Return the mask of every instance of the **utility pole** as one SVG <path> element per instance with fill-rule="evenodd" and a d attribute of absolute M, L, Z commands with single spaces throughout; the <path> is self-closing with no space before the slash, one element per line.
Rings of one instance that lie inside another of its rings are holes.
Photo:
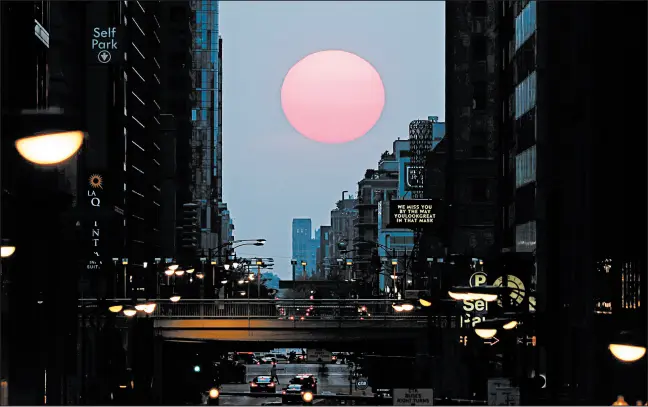
<path fill-rule="evenodd" d="M 296 267 L 297 261 L 294 259 L 291 260 L 292 270 L 292 278 L 293 282 L 296 281 Z"/>

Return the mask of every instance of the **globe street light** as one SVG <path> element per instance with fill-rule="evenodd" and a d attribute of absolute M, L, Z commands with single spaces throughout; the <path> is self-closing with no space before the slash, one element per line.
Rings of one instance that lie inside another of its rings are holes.
<path fill-rule="evenodd" d="M 173 295 L 170 297 L 170 301 L 174 303 L 178 302 L 181 298 L 179 295 Z"/>
<path fill-rule="evenodd" d="M 608 348 L 614 357 L 623 362 L 629 363 L 634 362 L 642 358 L 646 353 L 646 348 L 645 343 L 634 336 L 632 332 L 627 331 L 623 331 L 615 337 Z"/>
<path fill-rule="evenodd" d="M 1 247 L 1 251 L 0 252 L 1 258 L 7 258 L 11 256 L 12 256 L 16 249 L 16 247 L 11 245 L 4 245 L 4 243 Z"/>
<path fill-rule="evenodd" d="M 54 165 L 62 163 L 78 152 L 87 134 L 71 125 L 69 116 L 64 115 L 63 110 L 59 108 L 51 108 L 46 110 L 25 110 L 21 112 L 20 123 L 23 128 L 15 143 L 16 150 L 23 158 L 32 163 L 40 165 Z"/>
<path fill-rule="evenodd" d="M 501 326 L 501 321 L 497 320 L 491 320 L 476 324 L 474 329 L 476 334 L 480 337 L 484 339 L 490 339 L 494 337 L 497 333 L 498 327 Z"/>

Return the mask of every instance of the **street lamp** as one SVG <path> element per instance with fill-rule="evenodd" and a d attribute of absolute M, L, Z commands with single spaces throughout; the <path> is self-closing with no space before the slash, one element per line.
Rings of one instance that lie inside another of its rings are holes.
<path fill-rule="evenodd" d="M 128 309 L 124 309 L 123 312 L 126 317 L 132 317 L 136 315 L 137 311 L 136 309 L 132 308 L 126 308 Z"/>
<path fill-rule="evenodd" d="M 492 302 L 497 300 L 502 291 L 502 287 L 485 286 L 470 287 L 466 286 L 453 287 L 448 293 L 449 296 L 455 300 L 462 301 L 469 301 L 482 300 L 486 302 Z"/>
<path fill-rule="evenodd" d="M 12 245 L 6 245 L 3 243 L 1 247 L 1 251 L 0 252 L 1 258 L 7 258 L 11 256 L 12 256 L 16 249 L 16 247 Z"/>
<path fill-rule="evenodd" d="M 45 110 L 25 110 L 21 112 L 21 123 L 25 128 L 15 143 L 16 150 L 23 158 L 32 163 L 40 165 L 53 165 L 61 163 L 73 156 L 80 148 L 86 135 L 83 131 L 73 128 L 66 121 L 70 119 L 63 114 L 63 110 L 59 108 L 52 108 Z"/>
<path fill-rule="evenodd" d="M 168 276 L 172 276 L 175 272 L 175 271 L 171 269 L 166 269 L 168 270 L 165 270 L 164 274 Z"/>
<path fill-rule="evenodd" d="M 113 313 L 118 313 L 123 310 L 123 305 L 117 304 L 109 307 L 109 311 Z"/>
<path fill-rule="evenodd" d="M 646 353 L 646 347 L 644 343 L 640 341 L 629 331 L 624 331 L 617 335 L 617 336 L 608 347 L 613 356 L 617 359 L 623 362 L 630 363 L 634 362 L 642 358 Z"/>
<path fill-rule="evenodd" d="M 497 330 L 500 325 L 501 321 L 493 320 L 486 321 L 475 325 L 475 333 L 480 337 L 484 339 L 488 339 L 492 338 L 497 334 Z"/>

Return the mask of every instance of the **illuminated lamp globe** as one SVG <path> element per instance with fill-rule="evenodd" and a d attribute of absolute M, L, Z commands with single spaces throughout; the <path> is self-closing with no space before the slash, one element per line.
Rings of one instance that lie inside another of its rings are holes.
<path fill-rule="evenodd" d="M 174 303 L 178 302 L 181 298 L 179 295 L 174 295 L 169 298 L 171 302 L 175 302 Z"/>
<path fill-rule="evenodd" d="M 233 262 L 232 265 L 233 268 L 236 269 L 238 268 L 240 264 L 237 262 Z"/>
<path fill-rule="evenodd" d="M 185 271 L 189 274 L 190 274 L 194 273 L 195 269 L 193 268 L 191 268 Z"/>
<path fill-rule="evenodd" d="M 615 358 L 623 362 L 634 362 L 642 358 L 646 353 L 646 347 L 621 344 L 610 344 L 609 349 Z"/>
<path fill-rule="evenodd" d="M 119 313 L 121 310 L 122 312 L 123 306 L 121 305 L 114 305 L 109 307 L 109 311 L 113 313 Z"/>
<path fill-rule="evenodd" d="M 179 266 L 177 265 L 170 265 L 168 268 L 168 269 L 173 271 L 177 270 Z"/>
<path fill-rule="evenodd" d="M 135 309 L 130 308 L 128 309 L 124 309 L 123 312 L 126 317 L 131 317 L 135 316 L 137 312 Z"/>
<path fill-rule="evenodd" d="M 513 320 L 508 322 L 503 325 L 503 329 L 508 330 L 514 329 L 518 324 L 518 321 Z"/>
<path fill-rule="evenodd" d="M 156 304 L 154 303 L 147 303 L 144 308 L 144 312 L 147 314 L 150 314 L 154 312 L 156 308 Z"/>
<path fill-rule="evenodd" d="M 135 310 L 138 311 L 144 311 L 146 308 L 146 304 L 138 304 L 136 305 L 135 306 Z"/>
<path fill-rule="evenodd" d="M 209 396 L 211 399 L 215 399 L 219 397 L 220 393 L 218 389 L 216 388 L 211 388 L 209 392 Z"/>
<path fill-rule="evenodd" d="M 205 273 L 200 272 L 196 273 L 196 277 L 199 279 L 204 279 L 205 275 L 203 274 Z"/>
<path fill-rule="evenodd" d="M 0 254 L 1 258 L 7 258 L 13 255 L 16 249 L 16 247 L 11 245 L 2 245 L 0 250 Z"/>
<path fill-rule="evenodd" d="M 61 163 L 73 156 L 80 148 L 86 135 L 80 131 L 76 131 L 58 132 L 54 131 L 50 133 L 45 133 L 28 137 L 22 138 L 16 141 L 15 145 L 19 154 L 28 161 L 40 165 L 53 165 Z"/>
<path fill-rule="evenodd" d="M 393 304 L 392 303 L 392 308 L 397 312 L 402 312 L 404 310 L 402 306 L 401 305 Z"/>
<path fill-rule="evenodd" d="M 497 333 L 497 329 L 491 328 L 481 328 L 475 327 L 475 333 L 480 337 L 484 339 L 489 339 L 494 337 Z"/>
<path fill-rule="evenodd" d="M 175 270 L 175 274 L 178 276 L 180 276 L 184 275 L 185 271 L 180 269 L 176 269 L 178 270 Z"/>
<path fill-rule="evenodd" d="M 617 400 L 611 405 L 613 406 L 628 406 L 628 404 L 625 400 L 624 396 L 620 395 L 618 397 L 617 395 Z"/>
<path fill-rule="evenodd" d="M 415 307 L 411 304 L 409 303 L 405 303 L 401 305 L 403 311 L 412 311 L 414 308 Z"/>
<path fill-rule="evenodd" d="M 171 269 L 166 269 L 164 273 L 168 276 L 172 276 L 173 275 L 175 271 Z"/>
<path fill-rule="evenodd" d="M 645 336 L 636 332 L 630 331 L 623 331 L 615 334 L 608 348 L 615 358 L 623 362 L 629 363 L 634 362 L 642 358 L 646 353 Z"/>

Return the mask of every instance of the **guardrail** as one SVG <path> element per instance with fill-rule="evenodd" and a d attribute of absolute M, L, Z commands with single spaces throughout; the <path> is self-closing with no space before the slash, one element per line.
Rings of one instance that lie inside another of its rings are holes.
<path fill-rule="evenodd" d="M 408 312 L 396 312 L 392 307 L 393 300 L 370 299 L 366 300 L 348 300 L 258 299 L 183 299 L 178 302 L 172 302 L 168 300 L 149 300 L 156 303 L 157 307 L 150 317 L 161 319 L 250 319 L 299 320 L 329 320 L 333 321 L 352 320 L 428 320 L 425 315 L 415 310 Z M 80 299 L 80 308 L 95 309 L 99 305 L 96 299 Z M 130 304 L 133 300 L 123 299 L 106 300 L 106 303 L 117 303 Z"/>

